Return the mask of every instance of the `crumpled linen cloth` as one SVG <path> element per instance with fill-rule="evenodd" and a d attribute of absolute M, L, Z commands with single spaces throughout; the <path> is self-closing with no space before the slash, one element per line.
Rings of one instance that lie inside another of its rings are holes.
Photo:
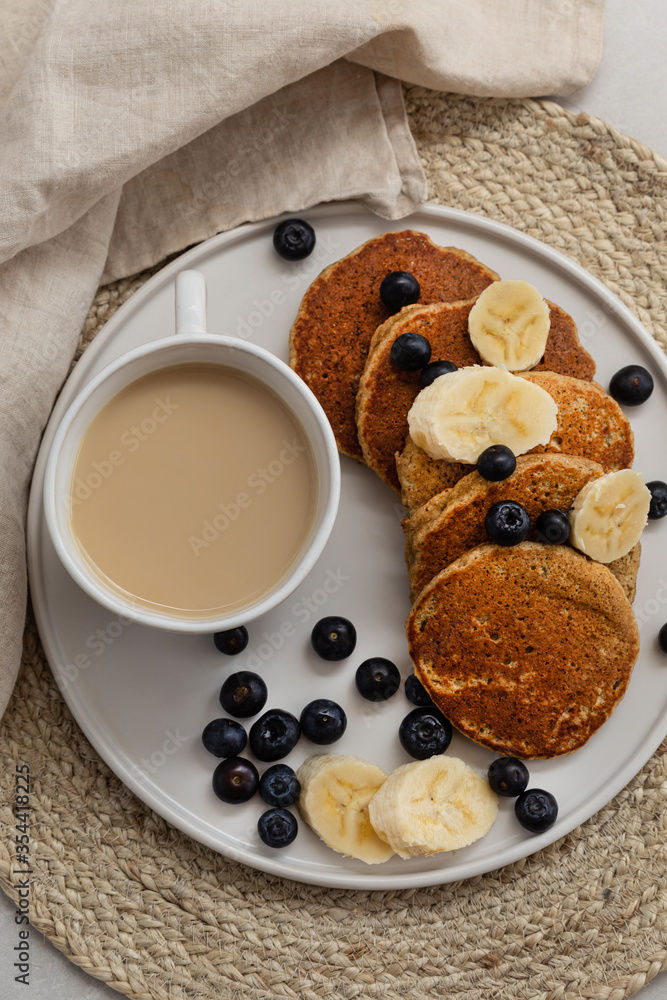
<path fill-rule="evenodd" d="M 56 395 L 68 371 L 84 319 L 98 284 L 132 274 L 195 242 L 237 225 L 330 200 L 356 198 L 388 220 L 406 216 L 426 198 L 425 180 L 405 116 L 399 80 L 440 90 L 484 96 L 534 96 L 572 93 L 588 83 L 598 65 L 602 42 L 603 0 L 372 0 L 184 0 L 4 0 L 0 14 L 0 606 L 0 714 L 4 712 L 18 669 L 26 601 L 25 516 L 30 476 L 41 434 Z"/>

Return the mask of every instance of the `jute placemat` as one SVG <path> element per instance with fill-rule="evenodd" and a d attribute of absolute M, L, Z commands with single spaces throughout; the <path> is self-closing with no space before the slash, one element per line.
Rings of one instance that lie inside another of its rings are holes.
<path fill-rule="evenodd" d="M 0 732 L 1 810 L 0 877 L 4 891 L 19 903 L 19 875 L 14 873 L 14 765 L 29 763 L 32 783 L 30 909 L 32 923 L 74 962 L 130 998 L 287 998 L 371 997 L 431 1000 L 435 996 L 540 1000 L 577 997 L 617 1000 L 633 994 L 667 964 L 667 742 L 617 798 L 588 822 L 543 852 L 493 873 L 454 885 L 398 892 L 357 892 L 314 888 L 266 876 L 229 861 L 174 830 L 137 800 L 101 761 L 80 732 L 51 677 L 32 622 L 28 622 L 21 675 Z M 432 200 L 499 219 L 565 252 L 603 280 L 638 316 L 663 346 L 667 346 L 664 299 L 667 286 L 667 162 L 603 123 L 544 102 L 465 99 L 413 88 L 406 91 L 412 125 L 428 176 Z M 122 303 L 153 272 L 101 289 L 88 317 L 82 347 Z"/>

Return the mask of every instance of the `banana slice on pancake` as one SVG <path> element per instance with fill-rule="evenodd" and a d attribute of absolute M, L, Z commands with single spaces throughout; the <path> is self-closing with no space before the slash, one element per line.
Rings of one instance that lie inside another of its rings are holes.
<path fill-rule="evenodd" d="M 469 314 L 468 328 L 472 343 L 483 360 L 491 365 L 502 367 L 510 371 L 524 371 L 532 368 L 539 363 L 544 354 L 550 327 L 550 317 L 549 306 L 536 287 L 524 280 L 502 280 L 489 285 L 481 294 Z"/>
<path fill-rule="evenodd" d="M 585 485 L 575 498 L 569 517 L 571 529 L 570 541 L 573 546 L 597 562 L 609 563 L 626 555 L 637 543 L 647 522 L 651 493 L 638 472 L 628 469 L 609 473 Z"/>
<path fill-rule="evenodd" d="M 557 405 L 551 395 L 542 388 L 501 368 L 475 365 L 440 376 L 419 393 L 408 414 L 408 424 L 411 439 L 432 458 L 475 465 L 481 452 L 492 444 L 504 444 L 518 456 L 539 445 L 547 445 L 557 426 Z"/>
<path fill-rule="evenodd" d="M 458 758 L 436 755 L 425 760 L 412 762 L 398 767 L 386 780 L 371 800 L 368 808 L 371 822 L 378 835 L 401 857 L 424 856 L 462 848 L 477 840 L 488 832 L 497 817 L 498 801 L 487 780 Z"/>

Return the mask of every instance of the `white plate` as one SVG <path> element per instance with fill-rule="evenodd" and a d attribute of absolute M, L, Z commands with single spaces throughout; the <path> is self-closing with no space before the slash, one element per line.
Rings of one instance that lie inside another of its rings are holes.
<path fill-rule="evenodd" d="M 121 623 L 77 588 L 57 559 L 45 528 L 41 496 L 46 455 L 63 412 L 89 378 L 125 351 L 174 330 L 174 275 L 186 266 L 201 269 L 208 279 L 210 331 L 245 336 L 288 360 L 288 333 L 304 291 L 317 272 L 368 239 L 391 229 L 419 229 L 441 244 L 463 247 L 506 278 L 525 278 L 575 317 L 582 341 L 598 362 L 597 379 L 606 387 L 613 372 L 626 363 L 643 363 L 655 376 L 656 389 L 648 403 L 629 411 L 636 438 L 636 468 L 648 479 L 667 479 L 667 460 L 661 428 L 667 426 L 667 359 L 634 317 L 602 284 L 552 249 L 503 225 L 467 213 L 429 206 L 392 226 L 353 203 L 324 206 L 303 213 L 318 232 L 314 255 L 299 263 L 286 263 L 273 252 L 271 237 L 276 220 L 245 226 L 195 247 L 156 274 L 116 313 L 83 356 L 61 394 L 45 434 L 35 469 L 28 520 L 29 570 L 32 599 L 45 651 L 66 701 L 85 734 L 114 772 L 146 803 L 176 827 L 208 846 L 261 870 L 316 884 L 354 888 L 398 888 L 435 884 L 477 875 L 527 856 L 566 834 L 602 807 L 639 771 L 667 733 L 667 658 L 657 649 L 656 634 L 667 617 L 666 523 L 651 522 L 646 529 L 635 609 L 641 625 L 642 648 L 627 694 L 613 716 L 586 746 L 567 758 L 531 763 L 531 784 L 553 791 L 561 807 L 557 823 L 542 835 L 530 835 L 515 822 L 512 800 L 502 800 L 498 819 L 488 836 L 464 850 L 406 862 L 397 858 L 373 868 L 328 850 L 303 822 L 293 845 L 278 852 L 262 845 L 255 824 L 264 807 L 257 797 L 242 806 L 226 806 L 212 793 L 211 776 L 217 761 L 202 748 L 200 735 L 207 722 L 223 714 L 217 697 L 224 678 L 239 668 L 257 666 L 269 684 L 268 707 L 280 707 L 296 713 L 315 696 L 339 700 L 349 716 L 348 731 L 332 751 L 357 754 L 390 770 L 407 760 L 397 740 L 398 725 L 411 706 L 402 692 L 376 707 L 359 696 L 354 685 L 355 666 L 373 654 L 396 661 L 404 677 L 411 671 L 403 626 L 409 606 L 403 555 L 402 511 L 394 494 L 367 469 L 344 457 L 342 497 L 336 528 L 318 564 L 300 589 L 275 611 L 251 625 L 249 649 L 235 658 L 219 655 L 210 638 L 173 635 Z M 322 615 L 346 615 L 357 625 L 358 645 L 352 658 L 333 665 L 318 659 L 308 644 L 311 628 Z M 495 755 L 455 733 L 449 752 L 484 770 Z M 295 767 L 318 748 L 302 739 L 287 761 Z"/>

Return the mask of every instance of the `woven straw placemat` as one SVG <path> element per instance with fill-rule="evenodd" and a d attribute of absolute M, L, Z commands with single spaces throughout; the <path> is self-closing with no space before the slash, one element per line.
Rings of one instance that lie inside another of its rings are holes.
<path fill-rule="evenodd" d="M 543 852 L 490 874 L 443 887 L 391 892 L 319 889 L 267 876 L 224 858 L 171 828 L 133 796 L 98 757 L 73 720 L 53 680 L 31 620 L 27 626 L 21 675 L 0 732 L 1 786 L 0 878 L 4 891 L 18 902 L 18 875 L 14 874 L 14 764 L 29 763 L 31 775 L 31 922 L 76 964 L 130 998 L 293 998 L 368 997 L 431 1000 L 435 996 L 540 1000 L 577 997 L 617 1000 L 632 995 L 667 964 L 667 742 L 607 808 Z M 632 309 L 663 346 L 667 346 L 664 297 L 667 286 L 667 163 L 602 122 L 544 102 L 467 99 L 411 88 L 406 91 L 411 122 L 429 180 L 431 200 L 498 219 L 563 251 L 601 279 Z M 81 344 L 87 342 L 152 271 L 99 290 Z"/>

